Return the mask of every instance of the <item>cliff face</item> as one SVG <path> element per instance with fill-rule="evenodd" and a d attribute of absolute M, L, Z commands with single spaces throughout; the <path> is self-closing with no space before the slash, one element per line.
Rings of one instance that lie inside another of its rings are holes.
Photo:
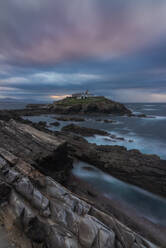
<path fill-rule="evenodd" d="M 46 176 L 48 172 L 64 171 L 64 167 L 70 165 L 67 152 L 64 161 L 60 154 L 64 145 L 64 139 L 37 130 L 32 127 L 12 121 L 8 123 L 1 121 L 0 126 L 1 137 L 3 141 L 0 145 L 0 196 L 1 202 L 0 215 L 6 228 L 10 231 L 9 236 L 18 247 L 25 248 L 107 248 L 131 248 L 143 247 L 154 248 L 158 246 L 153 245 L 141 236 L 135 233 L 117 220 L 117 219 L 99 210 L 86 199 L 82 200 L 53 179 L 52 177 L 57 178 L 53 173 L 49 173 L 51 177 Z M 48 169 L 47 173 L 41 173 L 44 169 Z M 54 163 L 54 170 L 52 167 Z"/>
<path fill-rule="evenodd" d="M 53 109 L 57 112 L 66 114 L 69 113 L 77 113 L 88 114 L 92 113 L 109 114 L 126 114 L 130 115 L 131 113 L 132 112 L 123 105 L 123 104 L 116 102 L 115 102 L 104 97 L 96 97 L 84 99 L 77 99 L 70 97 L 65 99 L 54 103 L 51 107 L 51 109 Z"/>

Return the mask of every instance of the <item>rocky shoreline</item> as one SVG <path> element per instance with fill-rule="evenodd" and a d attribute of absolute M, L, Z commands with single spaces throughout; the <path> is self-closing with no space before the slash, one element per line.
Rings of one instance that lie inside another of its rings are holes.
<path fill-rule="evenodd" d="M 159 229 L 148 222 L 139 221 L 134 214 L 131 220 L 127 217 L 123 208 L 118 209 L 118 205 L 105 199 L 97 192 L 89 190 L 89 186 L 77 179 L 73 179 L 71 184 L 71 172 L 73 161 L 78 160 L 87 162 L 120 179 L 164 197 L 166 196 L 166 162 L 155 155 L 145 155 L 136 150 L 127 151 L 126 148 L 118 146 L 98 146 L 94 144 L 90 144 L 82 137 L 63 129 L 61 132 L 49 131 L 43 123 L 34 123 L 22 119 L 22 115 L 28 115 L 48 114 L 48 110 L 42 106 L 37 108 L 33 106 L 33 111 L 30 107 L 24 110 L 8 111 L 0 111 L 0 134 L 1 138 L 0 151 L 0 188 L 1 208 L 0 215 L 6 228 L 11 227 L 10 238 L 16 245 L 16 247 L 34 248 L 52 248 L 56 246 L 58 248 L 92 248 L 98 247 L 102 248 L 113 247 L 113 248 L 130 247 L 134 248 L 141 247 L 165 247 L 166 243 L 164 234 L 165 230 Z M 82 130 L 83 133 L 89 131 L 92 136 L 94 130 Z"/>
<path fill-rule="evenodd" d="M 140 187 L 149 191 L 156 194 L 166 197 L 166 189 L 165 185 L 166 173 L 166 161 L 161 159 L 155 155 L 147 155 L 143 154 L 137 150 L 128 150 L 124 147 L 120 146 L 98 146 L 95 144 L 90 144 L 85 140 L 80 137 L 75 137 L 71 135 L 67 136 L 66 132 L 60 137 L 66 137 L 68 141 L 69 152 L 73 156 L 81 160 L 90 164 L 94 165 L 107 173 L 118 178 L 123 181 L 127 182 Z"/>
<path fill-rule="evenodd" d="M 25 245 L 21 247 L 34 247 L 29 245 L 29 241 L 38 248 L 41 244 L 45 247 L 75 247 L 124 247 L 131 247 L 127 244 L 132 244 L 133 248 L 144 244 L 145 247 L 151 247 L 150 243 L 143 238 L 126 227 L 113 217 L 98 209 L 89 202 L 88 198 L 84 201 L 80 199 L 55 181 L 54 179 L 59 180 L 59 182 L 64 183 L 64 176 L 60 177 L 59 172 L 64 173 L 64 164 L 67 172 L 71 165 L 71 159 L 70 154 L 66 154 L 65 158 L 62 162 L 62 156 L 58 154 L 63 149 L 65 142 L 62 138 L 47 134 L 24 124 L 20 124 L 14 121 L 8 123 L 1 121 L 0 125 L 1 137 L 5 137 L 9 136 L 10 140 L 3 141 L 3 146 L 1 143 L 0 154 L 0 175 L 2 192 L 9 192 L 2 197 L 2 202 L 6 202 L 4 210 L 2 206 L 2 215 L 7 216 L 13 224 L 13 233 L 17 227 L 18 232 L 20 227 L 24 235 L 21 242 Z M 22 148 L 21 140 L 24 140 L 24 147 Z M 50 171 L 53 177 L 48 177 Z M 58 171 L 58 175 L 52 173 Z M 31 143 L 29 147 L 25 146 Z M 42 150 L 47 148 L 45 152 Z M 59 168 L 59 161 L 61 164 Z M 55 168 L 52 167 L 54 163 Z"/>

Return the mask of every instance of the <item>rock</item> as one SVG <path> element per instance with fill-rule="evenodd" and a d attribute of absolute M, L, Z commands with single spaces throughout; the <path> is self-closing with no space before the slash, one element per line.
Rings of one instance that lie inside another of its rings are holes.
<path fill-rule="evenodd" d="M 139 114 L 141 115 L 136 115 L 136 117 L 143 118 L 148 118 L 152 119 L 157 118 L 155 116 L 151 116 L 143 114 Z"/>
<path fill-rule="evenodd" d="M 85 121 L 85 119 L 81 117 L 71 116 L 60 116 L 58 117 L 53 117 L 57 120 L 62 121 L 70 121 L 77 122 L 81 122 Z"/>
<path fill-rule="evenodd" d="M 15 181 L 19 179 L 19 173 L 15 172 L 17 171 L 10 169 L 12 170 L 6 171 L 8 170 L 4 171 L 4 172 L 6 176 L 6 180 L 8 184 L 9 183 L 10 185 L 10 183 L 14 183 Z"/>
<path fill-rule="evenodd" d="M 94 218 L 87 215 L 80 221 L 79 226 L 79 232 L 80 234 L 79 239 L 82 246 L 88 248 L 92 247 L 93 244 L 94 246 L 95 247 L 102 247 L 100 248 L 109 247 L 115 247 L 115 233 L 110 231 Z"/>
<path fill-rule="evenodd" d="M 61 131 L 66 132 L 70 132 L 78 134 L 84 136 L 88 136 L 86 137 L 91 136 L 98 135 L 107 136 L 110 134 L 105 131 L 96 129 L 95 129 L 83 127 L 78 126 L 74 124 L 69 124 L 71 125 L 68 125 L 62 128 Z"/>
<path fill-rule="evenodd" d="M 150 116 L 145 114 L 135 114 L 132 113 L 128 114 L 128 117 L 132 117 L 145 118 L 156 118 L 154 116 Z"/>
<path fill-rule="evenodd" d="M 116 121 L 105 119 L 104 122 L 105 123 L 112 123 Z"/>
<path fill-rule="evenodd" d="M 9 185 L 1 180 L 0 181 L 0 204 L 6 201 L 8 201 L 10 195 L 11 189 Z"/>
<path fill-rule="evenodd" d="M 28 238 L 34 242 L 38 243 L 42 243 L 45 242 L 46 236 L 47 236 L 47 232 L 45 226 L 46 225 L 42 222 L 36 217 L 32 218 L 29 222 L 27 227 L 26 228 L 26 234 Z"/>
<path fill-rule="evenodd" d="M 103 139 L 108 142 L 116 142 L 116 139 L 114 139 L 110 137 L 111 138 L 108 137 Z"/>
<path fill-rule="evenodd" d="M 118 137 L 115 135 L 111 135 L 109 136 L 113 139 L 116 139 Z"/>
<path fill-rule="evenodd" d="M 117 240 L 116 247 L 119 248 L 123 248 L 122 244 L 118 241 Z"/>
<path fill-rule="evenodd" d="M 7 158 L 10 163 L 15 163 L 15 158 L 13 154 L 18 156 L 28 163 L 38 168 L 43 172 L 51 175 L 59 181 L 64 181 L 68 174 L 68 172 L 71 168 L 71 160 L 68 156 L 67 145 L 66 141 L 60 138 L 57 138 L 46 133 L 44 133 L 30 126 L 23 124 L 18 123 L 12 120 L 8 122 L 0 121 L 0 135 L 1 139 L 0 150 L 0 154 L 3 158 Z M 6 151 L 12 151 L 12 156 L 14 157 L 9 156 Z M 56 171 L 55 173 L 52 171 Z"/>
<path fill-rule="evenodd" d="M 111 123 L 116 123 L 116 120 L 108 119 L 99 119 L 101 118 L 95 120 L 98 122 Z"/>
<path fill-rule="evenodd" d="M 60 126 L 60 123 L 58 122 L 53 122 L 51 123 L 50 124 L 50 125 L 58 127 L 56 126 Z"/>
<path fill-rule="evenodd" d="M 39 121 L 38 124 L 39 125 L 45 127 L 47 126 L 47 122 L 43 121 Z"/>
<path fill-rule="evenodd" d="M 15 183 L 15 187 L 17 192 L 18 192 L 23 196 L 29 200 L 31 201 L 33 196 L 33 186 L 30 180 L 26 177 L 22 177 L 19 181 Z"/>
<path fill-rule="evenodd" d="M 144 114 L 140 114 L 138 115 L 137 116 L 137 117 L 144 118 L 146 118 L 148 116 Z"/>
<path fill-rule="evenodd" d="M 0 120 L 9 121 L 10 119 L 14 119 L 18 121 L 21 121 L 21 118 L 16 112 L 7 110 L 0 110 Z"/>
<path fill-rule="evenodd" d="M 123 141 L 126 140 L 122 137 L 116 137 L 117 140 Z"/>

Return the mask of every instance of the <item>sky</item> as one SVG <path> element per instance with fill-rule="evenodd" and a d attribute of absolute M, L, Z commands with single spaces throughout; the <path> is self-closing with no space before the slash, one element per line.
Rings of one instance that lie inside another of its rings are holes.
<path fill-rule="evenodd" d="M 40 101 L 57 99 L 64 96 L 89 89 L 92 94 L 99 95 L 103 95 L 122 102 L 166 102 L 166 0 L 46 0 L 6 0 L 0 2 L 0 99 L 5 98 L 13 98 L 26 100 L 31 99 Z"/>

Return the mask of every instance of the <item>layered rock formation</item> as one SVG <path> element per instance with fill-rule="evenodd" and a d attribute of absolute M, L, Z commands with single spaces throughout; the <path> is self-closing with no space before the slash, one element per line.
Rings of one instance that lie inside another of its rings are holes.
<path fill-rule="evenodd" d="M 0 135 L 1 139 L 0 148 L 0 196 L 1 202 L 0 215 L 9 233 L 9 237 L 18 247 L 25 248 L 112 248 L 131 248 L 145 248 L 165 247 L 166 244 L 164 239 L 155 239 L 158 246 L 151 243 L 141 236 L 124 225 L 111 215 L 98 209 L 93 202 L 90 202 L 87 198 L 83 199 L 70 191 L 56 181 L 65 184 L 71 168 L 72 158 L 76 157 L 85 160 L 90 160 L 94 162 L 98 162 L 97 166 L 107 169 L 109 159 L 115 156 L 117 150 L 112 151 L 106 147 L 99 147 L 89 144 L 82 138 L 61 133 L 48 133 L 40 131 L 30 126 L 16 122 L 12 120 L 9 122 L 0 121 Z M 119 149 L 114 162 L 113 171 L 117 172 L 124 171 L 122 163 L 128 157 L 130 162 L 127 169 L 129 174 L 134 161 L 141 161 L 140 155 L 136 156 L 121 150 L 123 156 L 119 160 L 120 167 L 115 162 L 121 151 Z M 149 173 L 155 163 L 159 164 L 159 159 L 155 157 L 146 158 L 146 162 L 142 165 L 146 172 Z M 136 173 L 139 167 L 135 167 L 137 168 L 131 172 Z M 151 166 L 150 170 L 146 167 L 147 163 Z M 44 130 L 44 127 L 39 127 Z"/>
<path fill-rule="evenodd" d="M 15 155 L 39 169 L 44 173 L 50 173 L 57 180 L 65 180 L 68 172 L 71 167 L 71 161 L 68 157 L 67 150 L 67 145 L 66 141 L 61 138 L 56 138 L 46 133 L 41 132 L 27 125 L 25 125 L 12 120 L 9 122 L 0 121 L 0 132 L 1 142 L 0 147 L 3 148 L 3 151 L 10 152 Z"/>
<path fill-rule="evenodd" d="M 7 201 L 3 208 L 1 207 L 0 213 L 3 218 L 4 223 L 7 229 L 11 228 L 9 236 L 18 247 L 31 248 L 35 247 L 52 248 L 101 248 L 130 247 L 134 248 L 141 247 L 157 247 L 146 240 L 139 235 L 133 232 L 118 221 L 113 217 L 106 214 L 97 209 L 89 203 L 80 199 L 49 177 L 43 175 L 28 163 L 9 152 L 7 152 L 1 148 L 0 151 L 0 176 L 1 180 L 0 189 L 3 183 L 3 189 L 8 192 L 5 201 Z"/>

